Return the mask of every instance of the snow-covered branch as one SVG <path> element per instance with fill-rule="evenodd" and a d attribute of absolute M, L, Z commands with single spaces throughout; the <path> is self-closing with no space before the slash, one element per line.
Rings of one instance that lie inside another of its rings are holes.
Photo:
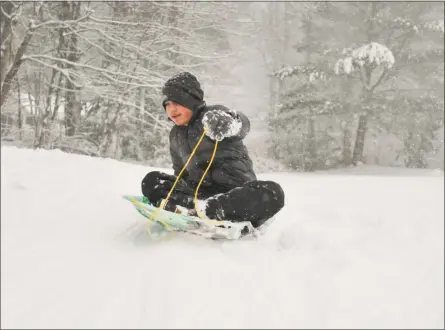
<path fill-rule="evenodd" d="M 70 25 L 74 25 L 86 20 L 90 17 L 91 12 L 87 12 L 87 14 L 86 15 L 75 20 L 50 20 L 42 22 L 38 24 L 36 23 L 34 19 L 30 20 L 30 29 L 35 30 L 36 30 L 45 26 L 54 26 L 61 27 L 59 26 L 65 27 Z"/>
<path fill-rule="evenodd" d="M 288 77 L 293 76 L 303 75 L 308 78 L 310 82 L 317 80 L 324 80 L 327 78 L 327 74 L 324 72 L 319 70 L 313 66 L 309 66 L 295 65 L 297 66 L 286 67 L 281 69 L 274 73 L 274 77 L 275 76 L 282 80 Z"/>
<path fill-rule="evenodd" d="M 335 65 L 335 71 L 337 75 L 343 72 L 347 74 L 351 74 L 358 69 L 368 66 L 369 67 L 382 66 L 386 69 L 392 68 L 395 62 L 395 60 L 392 52 L 385 46 L 375 42 L 372 42 L 368 44 L 358 48 L 351 51 L 349 55 L 337 61 Z"/>
<path fill-rule="evenodd" d="M 95 66 L 83 64 L 82 63 L 72 62 L 62 58 L 53 57 L 48 55 L 29 55 L 22 58 L 24 60 L 32 60 L 40 63 L 54 69 L 61 69 L 45 62 L 40 61 L 39 59 L 44 59 L 56 62 L 68 64 L 74 67 L 82 68 L 87 69 L 101 73 L 104 77 L 113 82 L 117 84 L 131 85 L 135 86 L 155 88 L 159 86 L 159 82 L 150 84 L 145 81 L 142 77 L 132 76 L 120 71 L 112 71 L 100 68 Z M 112 76 L 118 76 L 116 77 L 135 79 L 140 81 L 139 83 L 135 83 L 121 80 L 115 78 Z"/>
<path fill-rule="evenodd" d="M 100 19 L 95 17 L 91 17 L 91 21 L 96 22 L 94 23 L 99 23 L 108 27 L 111 26 L 134 27 L 147 27 L 152 28 L 154 27 L 158 29 L 165 30 L 170 30 L 176 32 L 178 32 L 184 34 L 184 36 L 190 37 L 191 35 L 187 30 L 183 29 L 173 26 L 169 26 L 163 25 L 159 23 L 151 21 L 149 22 L 133 22 L 114 20 Z"/>
<path fill-rule="evenodd" d="M 444 19 L 439 19 L 441 20 L 437 20 L 430 22 L 425 23 L 424 26 L 427 29 L 434 31 L 436 31 L 444 33 Z"/>

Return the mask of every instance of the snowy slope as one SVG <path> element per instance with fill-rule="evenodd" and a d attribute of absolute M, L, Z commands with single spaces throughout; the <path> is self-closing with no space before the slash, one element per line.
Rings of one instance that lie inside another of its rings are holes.
<path fill-rule="evenodd" d="M 444 172 L 424 171 L 410 172 L 392 169 L 379 176 L 375 168 L 367 176 L 341 172 L 312 174 L 276 173 L 260 175 L 261 179 L 272 179 L 282 184 L 286 194 L 286 205 L 267 234 L 258 241 L 218 242 L 178 235 L 170 240 L 154 242 L 145 233 L 146 222 L 120 195 L 140 193 L 140 180 L 150 168 L 116 161 L 68 154 L 58 151 L 30 150 L 2 147 L 1 156 L 1 328 L 334 328 L 444 328 Z"/>

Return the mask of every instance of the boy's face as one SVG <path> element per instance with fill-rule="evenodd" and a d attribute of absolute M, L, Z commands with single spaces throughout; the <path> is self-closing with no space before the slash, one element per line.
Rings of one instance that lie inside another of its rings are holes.
<path fill-rule="evenodd" d="M 166 104 L 166 110 L 169 117 L 177 126 L 180 126 L 187 125 L 191 119 L 193 112 L 188 108 L 174 102 L 170 101 L 169 100 Z"/>

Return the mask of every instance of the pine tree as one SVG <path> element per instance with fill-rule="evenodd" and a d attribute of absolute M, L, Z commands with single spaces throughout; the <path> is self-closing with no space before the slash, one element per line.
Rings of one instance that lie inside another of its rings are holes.
<path fill-rule="evenodd" d="M 278 78 L 292 80 L 286 86 L 291 90 L 283 92 L 281 111 L 286 112 L 286 122 L 293 121 L 296 128 L 298 115 L 311 119 L 315 113 L 317 123 L 327 119 L 320 116 L 323 112 L 321 105 L 328 101 L 336 106 L 329 124 L 321 126 L 322 135 L 334 137 L 328 144 L 333 149 L 324 154 L 337 157 L 335 164 L 348 165 L 349 160 L 355 165 L 365 160 L 366 135 L 368 131 L 372 132 L 370 139 L 377 134 L 389 133 L 394 134 L 402 141 L 411 140 L 418 136 L 422 142 L 415 143 L 415 149 L 405 147 L 406 157 L 423 157 L 432 151 L 431 141 L 440 125 L 433 125 L 433 117 L 442 124 L 443 111 L 443 4 L 421 3 L 372 3 L 324 3 L 313 9 L 312 32 L 308 42 L 300 42 L 296 50 L 313 54 L 310 61 L 299 65 L 284 68 L 275 74 Z M 299 143 L 306 145 L 300 150 L 308 150 L 313 141 L 303 138 L 312 134 L 309 125 L 307 131 L 297 138 Z M 399 121 L 399 104 L 405 104 L 409 120 Z M 425 166 L 425 161 L 405 161 L 405 166 Z M 350 141 L 356 136 L 351 160 L 349 156 Z M 391 129 L 385 131 L 383 121 L 389 121 Z M 358 124 L 355 132 L 348 129 L 351 124 Z M 419 109 L 428 115 L 417 115 Z M 313 114 L 305 113 L 309 106 Z M 315 81 L 316 76 L 325 82 Z M 329 36 L 325 32 L 327 27 L 330 31 Z M 289 134 L 297 134 L 293 132 L 290 126 Z M 412 134 L 420 129 L 422 133 Z M 333 162 L 325 159 L 325 164 Z M 437 11 L 438 6 L 442 11 Z"/>

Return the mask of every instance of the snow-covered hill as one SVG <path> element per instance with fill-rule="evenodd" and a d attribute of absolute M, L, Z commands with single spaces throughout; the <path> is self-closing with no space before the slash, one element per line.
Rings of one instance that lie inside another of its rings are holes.
<path fill-rule="evenodd" d="M 116 161 L 62 153 L 58 151 L 29 150 L 3 146 L 1 155 L 1 328 L 444 328 L 444 172 L 425 171 L 383 170 L 373 169 L 367 176 L 344 172 L 307 174 L 273 173 L 260 175 L 260 179 L 272 179 L 281 183 L 286 193 L 286 205 L 265 236 L 256 241 L 220 242 L 177 234 L 170 240 L 154 241 L 147 237 L 145 220 L 120 195 L 140 193 L 140 181 L 150 168 Z"/>

